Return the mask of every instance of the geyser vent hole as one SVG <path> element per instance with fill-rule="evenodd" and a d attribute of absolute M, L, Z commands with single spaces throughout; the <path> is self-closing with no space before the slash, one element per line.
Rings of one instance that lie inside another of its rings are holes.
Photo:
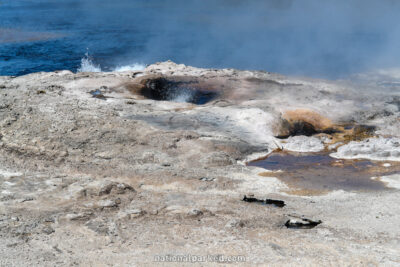
<path fill-rule="evenodd" d="M 141 89 L 140 94 L 147 98 L 160 101 L 186 102 L 201 105 L 205 104 L 213 100 L 219 96 L 217 92 L 205 90 L 206 89 L 199 88 L 196 82 L 177 81 L 173 81 L 163 78 L 159 78 L 146 81 L 144 88 Z"/>

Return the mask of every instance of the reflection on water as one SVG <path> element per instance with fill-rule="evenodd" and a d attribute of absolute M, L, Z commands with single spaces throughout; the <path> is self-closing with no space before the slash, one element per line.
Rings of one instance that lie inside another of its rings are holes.
<path fill-rule="evenodd" d="M 326 153 L 291 153 L 275 152 L 264 159 L 251 162 L 247 165 L 261 167 L 271 171 L 283 171 L 281 172 L 267 172 L 260 174 L 263 176 L 277 177 L 284 182 L 290 187 L 289 193 L 304 195 L 322 194 L 334 190 L 357 191 L 369 191 L 382 190 L 386 189 L 385 184 L 376 179 L 370 179 L 373 177 L 378 177 L 400 172 L 400 164 L 391 162 L 390 167 L 385 167 L 383 162 L 375 162 L 367 160 L 339 160 L 331 157 Z"/>

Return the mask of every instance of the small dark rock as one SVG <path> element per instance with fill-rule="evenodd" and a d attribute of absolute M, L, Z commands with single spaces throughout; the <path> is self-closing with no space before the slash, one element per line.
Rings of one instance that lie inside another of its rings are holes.
<path fill-rule="evenodd" d="M 254 197 L 250 197 L 244 196 L 243 201 L 247 202 L 252 203 L 256 202 L 257 203 L 269 205 L 275 205 L 277 207 L 283 207 L 285 206 L 285 202 L 281 200 L 267 199 L 266 200 L 258 199 Z"/>
<path fill-rule="evenodd" d="M 25 199 L 21 200 L 21 203 L 25 202 L 32 201 L 35 199 L 31 197 L 26 197 L 28 198 L 23 198 Z"/>
<path fill-rule="evenodd" d="M 6 246 L 12 248 L 10 247 L 15 247 L 20 243 L 9 243 L 11 244 L 7 244 Z"/>
<path fill-rule="evenodd" d="M 55 223 L 55 218 L 49 217 L 48 217 L 43 220 L 43 221 L 47 223 Z"/>
<path fill-rule="evenodd" d="M 215 180 L 215 178 L 205 177 L 203 177 L 198 180 L 203 181 L 211 182 Z"/>
<path fill-rule="evenodd" d="M 264 203 L 264 200 L 261 200 L 254 197 L 248 197 L 245 195 L 243 199 L 243 201 L 251 203 L 255 202 L 260 203 Z"/>
<path fill-rule="evenodd" d="M 107 222 L 103 221 L 100 219 L 94 219 L 96 220 L 92 220 L 86 223 L 85 226 L 89 228 L 91 230 L 99 234 L 103 235 L 107 235 L 110 233 L 109 224 L 108 226 Z"/>
<path fill-rule="evenodd" d="M 190 211 L 189 211 L 187 215 L 193 217 L 198 217 L 203 215 L 204 214 L 203 212 L 199 210 L 194 209 Z"/>
<path fill-rule="evenodd" d="M 265 202 L 266 204 L 270 204 L 274 205 L 278 207 L 283 207 L 285 206 L 285 202 L 280 200 L 266 199 Z"/>
<path fill-rule="evenodd" d="M 225 226 L 225 227 L 230 228 L 235 228 L 239 227 L 241 228 L 245 227 L 246 224 L 245 221 L 238 219 L 232 219 L 234 220 L 230 220 Z"/>
<path fill-rule="evenodd" d="M 97 98 L 102 100 L 106 100 L 108 98 L 98 89 L 94 90 L 93 90 L 89 92 L 92 96 L 92 97 Z"/>
<path fill-rule="evenodd" d="M 290 219 L 286 221 L 285 225 L 287 228 L 302 229 L 311 229 L 322 223 L 322 221 L 320 220 L 316 221 L 305 218 L 297 218 L 293 219 Z"/>
<path fill-rule="evenodd" d="M 56 245 L 52 247 L 54 248 L 53 249 L 57 251 L 58 253 L 62 253 L 62 250 L 59 249 L 57 245 Z"/>
<path fill-rule="evenodd" d="M 48 226 L 43 227 L 42 232 L 49 235 L 50 234 L 54 233 L 55 231 L 52 227 L 47 225 Z"/>

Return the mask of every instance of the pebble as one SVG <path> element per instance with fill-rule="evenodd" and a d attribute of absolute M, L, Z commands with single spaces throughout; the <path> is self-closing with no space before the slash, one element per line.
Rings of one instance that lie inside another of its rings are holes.
<path fill-rule="evenodd" d="M 98 206 L 103 207 L 115 207 L 119 205 L 115 202 L 117 201 L 111 200 L 105 199 L 107 200 L 102 200 L 98 202 L 97 201 Z"/>
<path fill-rule="evenodd" d="M 43 226 L 42 232 L 49 235 L 50 234 L 54 233 L 56 231 L 50 226 L 45 226 L 44 228 Z"/>

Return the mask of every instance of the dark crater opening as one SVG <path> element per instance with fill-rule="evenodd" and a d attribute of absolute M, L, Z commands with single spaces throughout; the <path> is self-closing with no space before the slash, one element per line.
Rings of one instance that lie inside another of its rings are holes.
<path fill-rule="evenodd" d="M 197 81 L 186 81 L 172 80 L 164 78 L 155 78 L 144 81 L 143 86 L 139 93 L 143 96 L 150 99 L 161 101 L 165 101 L 184 102 L 196 104 L 201 105 L 205 104 L 215 99 L 219 96 L 219 93 L 206 88 Z"/>

